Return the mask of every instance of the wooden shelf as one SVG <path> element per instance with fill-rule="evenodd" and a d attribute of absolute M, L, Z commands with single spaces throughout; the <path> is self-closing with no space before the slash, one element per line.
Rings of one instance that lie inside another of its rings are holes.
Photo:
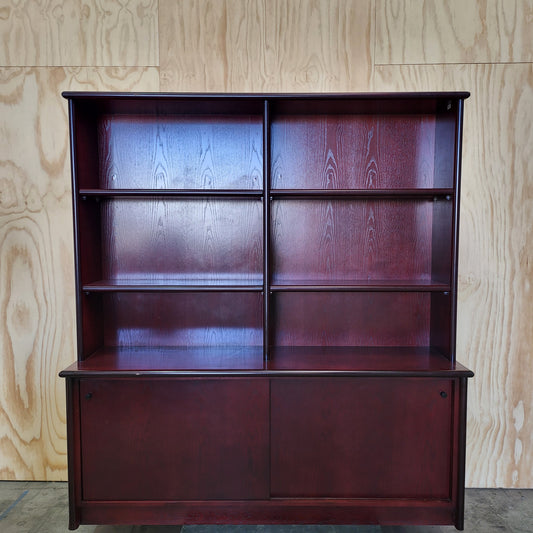
<path fill-rule="evenodd" d="M 243 370 L 250 371 L 264 371 L 264 366 L 262 346 L 242 347 L 235 347 L 102 347 L 85 360 L 75 363 L 63 372 L 64 376 L 75 373 L 94 374 L 111 374 L 147 372 L 164 372 L 171 373 L 187 371 L 215 371 L 219 372 Z"/>
<path fill-rule="evenodd" d="M 354 199 L 376 198 L 391 199 L 428 199 L 451 200 L 454 196 L 454 190 L 450 188 L 405 188 L 401 189 L 271 189 L 269 192 L 270 196 L 277 199 L 290 198 L 312 199 L 317 198 Z"/>
<path fill-rule="evenodd" d="M 79 189 L 79 196 L 82 198 L 154 198 L 160 197 L 179 198 L 224 198 L 237 199 L 242 198 L 261 199 L 263 195 L 263 190 L 227 189 Z"/>
<path fill-rule="evenodd" d="M 141 347 L 103 347 L 86 359 L 75 363 L 61 373 L 63 377 L 82 374 L 86 376 L 123 375 L 177 375 L 181 374 L 246 375 L 262 376 L 315 374 L 320 375 L 401 376 L 437 376 L 441 377 L 470 376 L 471 372 L 430 347 L 271 347 L 269 360 L 264 361 L 261 346 L 246 347 L 159 347 L 155 348 Z"/>
<path fill-rule="evenodd" d="M 278 372 L 292 371 L 297 372 L 330 373 L 344 373 L 362 375 L 380 375 L 445 376 L 463 375 L 470 372 L 461 365 L 452 361 L 436 349 L 429 347 L 366 347 L 362 346 L 322 347 L 306 346 L 304 347 L 273 347 L 270 352 L 270 358 L 267 364 L 268 370 Z"/>
<path fill-rule="evenodd" d="M 261 280 L 254 279 L 250 280 L 239 279 L 237 280 L 223 279 L 219 280 L 213 279 L 179 279 L 173 280 L 167 279 L 157 280 L 100 280 L 95 282 L 84 284 L 82 288 L 84 292 L 181 292 L 256 292 L 264 290 L 264 286 Z"/>
<path fill-rule="evenodd" d="M 432 281 L 420 280 L 310 280 L 292 280 L 288 281 L 272 283 L 268 288 L 273 292 L 309 292 L 336 291 L 357 292 L 374 291 L 379 292 L 383 291 L 414 292 L 446 292 L 450 290 L 449 284 Z"/>

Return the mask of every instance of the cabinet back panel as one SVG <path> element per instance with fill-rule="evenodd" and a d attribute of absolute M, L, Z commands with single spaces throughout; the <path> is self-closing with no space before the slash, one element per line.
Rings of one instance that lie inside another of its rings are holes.
<path fill-rule="evenodd" d="M 99 120 L 99 136 L 100 187 L 112 189 L 134 188 L 165 189 L 261 189 L 263 168 L 263 140 L 262 117 L 253 115 L 243 116 L 193 116 L 107 115 Z"/>
<path fill-rule="evenodd" d="M 274 202 L 272 209 L 273 216 L 271 232 L 272 250 L 273 281 L 279 283 L 301 280 L 408 280 L 427 281 L 432 279 L 431 262 L 433 206 L 432 201 L 344 200 L 282 200 Z M 450 243 L 450 231 L 441 238 Z"/>
<path fill-rule="evenodd" d="M 272 344 L 279 346 L 430 346 L 430 311 L 431 297 L 430 293 L 412 293 L 392 292 L 388 293 L 354 292 L 289 292 L 275 294 L 271 311 L 274 323 Z"/>
<path fill-rule="evenodd" d="M 428 188 L 434 186 L 435 136 L 436 116 L 429 114 L 412 115 L 276 115 L 271 124 L 271 187 L 282 189 L 307 188 L 312 189 L 345 189 Z M 439 186 L 452 187 L 452 174 L 448 184 Z"/>
<path fill-rule="evenodd" d="M 115 199 L 104 202 L 102 209 L 103 277 L 110 279 L 214 279 L 262 279 L 262 203 L 257 200 L 186 199 L 178 200 L 158 199 L 149 200 Z"/>
<path fill-rule="evenodd" d="M 208 293 L 114 293 L 99 295 L 89 294 L 88 298 L 103 298 L 104 322 L 104 342 L 106 346 L 247 346 L 255 345 L 260 346 L 262 342 L 262 296 L 257 293 L 206 292 Z"/>

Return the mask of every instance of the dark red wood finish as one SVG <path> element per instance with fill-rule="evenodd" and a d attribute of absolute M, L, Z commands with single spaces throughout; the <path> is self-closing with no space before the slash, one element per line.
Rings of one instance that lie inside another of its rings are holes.
<path fill-rule="evenodd" d="M 280 199 L 273 204 L 272 211 L 273 283 L 282 283 L 305 279 L 350 281 L 387 280 L 430 281 L 435 278 L 444 283 L 450 283 L 444 276 L 433 276 L 432 268 L 437 269 L 436 261 L 432 262 L 432 227 L 444 218 L 451 218 L 452 202 L 427 200 L 327 200 L 323 199 L 303 200 Z M 439 233 L 439 246 L 448 250 L 446 265 L 450 260 L 451 232 L 449 226 Z M 434 216 L 434 204 L 444 204 L 437 214 L 438 221 Z"/>
<path fill-rule="evenodd" d="M 351 524 L 370 524 L 393 525 L 403 524 L 424 525 L 429 523 L 437 525 L 449 525 L 454 522 L 454 505 L 447 501 L 392 500 L 352 499 L 292 499 L 221 501 L 119 502 L 97 502 L 83 503 L 79 510 L 82 523 L 99 524 L 172 524 Z"/>
<path fill-rule="evenodd" d="M 342 346 L 328 347 L 306 346 L 278 346 L 271 349 L 271 359 L 264 361 L 261 346 L 171 347 L 120 347 L 102 347 L 85 360 L 74 363 L 60 374 L 65 377 L 90 376 L 120 376 L 127 377 L 152 374 L 163 377 L 177 377 L 185 375 L 204 376 L 208 375 L 249 376 L 275 376 L 350 375 L 357 377 L 443 377 L 447 378 L 464 376 L 471 377 L 471 372 L 435 349 L 424 347 L 364 347 Z"/>
<path fill-rule="evenodd" d="M 100 380 L 82 380 L 80 384 L 80 406 L 82 465 L 83 472 L 82 491 L 84 501 L 101 500 L 205 500 L 266 499 L 269 494 L 269 392 L 268 379 L 171 380 Z"/>
<path fill-rule="evenodd" d="M 434 187 L 435 131 L 435 114 L 397 115 L 319 115 L 301 115 L 279 114 L 274 117 L 272 123 L 272 183 L 274 188 L 281 189 L 311 188 L 322 189 L 372 189 Z M 451 182 L 443 186 L 451 186 Z"/>
<path fill-rule="evenodd" d="M 187 292 L 178 294 L 153 292 L 149 293 L 108 293 L 101 295 L 89 295 L 88 298 L 102 298 L 104 310 L 104 345 L 109 346 L 247 346 L 262 345 L 262 298 L 260 294 L 251 292 L 240 292 L 236 293 L 215 291 L 195 293 Z"/>
<path fill-rule="evenodd" d="M 69 454 L 70 528 L 86 523 L 300 523 L 451 524 L 463 528 L 466 407 L 466 379 L 474 374 L 456 362 L 455 336 L 462 101 L 469 93 L 437 93 L 306 95 L 207 95 L 66 93 L 70 111 L 78 328 L 78 361 L 60 374 L 67 379 Z"/>
<path fill-rule="evenodd" d="M 454 524 L 461 529 L 464 485 L 464 450 L 454 444 L 464 439 L 465 379 L 391 378 L 280 378 L 271 380 L 271 447 L 262 421 L 269 420 L 263 406 L 268 405 L 268 380 L 251 378 L 179 379 L 133 377 L 125 380 L 103 375 L 94 379 L 73 379 L 74 411 L 69 427 L 74 434 L 71 464 L 71 529 L 82 523 L 244 523 L 299 523 Z M 261 454 L 270 449 L 272 469 L 270 497 L 225 499 L 232 490 L 240 491 L 248 481 L 259 490 L 265 470 Z M 336 490 L 358 493 L 365 482 L 367 491 L 383 491 L 375 497 L 306 497 L 276 498 L 276 482 L 286 491 L 302 492 Z M 185 468 L 184 477 L 194 476 L 193 490 L 206 491 L 201 500 L 191 501 L 188 497 L 170 500 L 166 497 L 174 491 L 187 490 L 181 477 L 172 476 L 173 484 L 161 469 Z M 413 492 L 412 498 L 392 494 L 401 484 L 401 471 Z M 234 472 L 245 469 L 247 473 L 229 481 L 216 476 L 226 476 L 227 462 L 235 461 Z M 187 430 L 191 440 L 204 442 L 205 459 L 181 432 Z M 150 483 L 167 485 L 165 496 L 155 499 L 160 488 L 150 489 Z M 428 425 L 435 430 L 437 439 L 422 439 Z M 223 458 L 217 442 L 227 442 Z M 236 451 L 250 445 L 247 453 L 240 457 Z M 366 466 L 357 459 L 356 452 L 367 458 Z M 191 460 L 186 464 L 179 461 L 184 453 Z M 388 423 L 376 425 L 382 414 Z M 222 492 L 204 500 L 205 493 Z M 96 491 L 100 498 L 91 500 L 91 491 Z M 258 460 L 250 471 L 250 457 Z M 215 414 L 218 419 L 200 425 Z M 374 467 L 381 476 L 375 476 L 369 471 Z M 210 435 L 218 428 L 222 437 Z M 156 400 L 164 398 L 170 400 L 161 404 Z M 441 454 L 447 446 L 451 454 Z M 384 489 L 383 480 L 391 482 Z M 157 409 L 149 409 L 157 401 Z M 209 471 L 202 465 L 209 462 Z"/>
<path fill-rule="evenodd" d="M 85 281 L 95 281 L 99 279 L 180 279 L 190 280 L 229 279 L 238 284 L 240 280 L 262 279 L 262 208 L 258 200 L 192 199 L 164 199 L 144 200 L 130 199 L 113 199 L 96 205 L 101 211 L 102 245 L 102 278 L 89 279 Z"/>
<path fill-rule="evenodd" d="M 281 346 L 430 346 L 430 328 L 431 294 L 424 292 L 332 292 L 277 292 L 273 301 L 273 344 Z"/>
<path fill-rule="evenodd" d="M 352 378 L 300 378 L 271 381 L 271 494 L 276 497 L 315 498 L 399 498 L 448 500 L 451 496 L 451 447 L 453 392 L 451 380 L 438 379 Z M 431 433 L 431 439 L 419 437 Z"/>
<path fill-rule="evenodd" d="M 109 114 L 101 117 L 99 121 L 100 179 L 99 187 L 106 189 L 144 189 L 261 189 L 263 182 L 262 115 L 195 115 L 182 116 L 177 120 L 173 115 L 121 115 Z"/>

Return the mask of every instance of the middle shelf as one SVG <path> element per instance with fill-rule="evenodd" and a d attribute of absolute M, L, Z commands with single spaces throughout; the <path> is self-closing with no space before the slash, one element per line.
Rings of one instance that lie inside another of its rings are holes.
<path fill-rule="evenodd" d="M 204 279 L 190 278 L 177 279 L 105 279 L 87 283 L 83 285 L 83 291 L 87 293 L 132 292 L 264 292 L 265 286 L 261 279 L 220 279 L 214 278 Z M 272 293 L 279 292 L 359 292 L 366 291 L 389 292 L 445 292 L 450 290 L 449 284 L 431 280 L 294 280 L 290 283 L 273 283 L 267 285 L 267 290 Z"/>
<path fill-rule="evenodd" d="M 450 290 L 450 266 L 453 239 L 453 202 L 428 198 L 402 199 L 379 198 L 349 199 L 286 198 L 273 200 L 268 207 L 268 223 L 265 219 L 264 203 L 254 198 L 229 199 L 224 197 L 198 199 L 107 197 L 101 202 L 79 201 L 77 207 L 80 221 L 79 232 L 84 245 L 79 251 L 82 290 L 98 291 L 113 290 L 223 290 L 260 290 L 259 284 L 271 291 L 304 290 L 311 286 L 318 290 Z"/>

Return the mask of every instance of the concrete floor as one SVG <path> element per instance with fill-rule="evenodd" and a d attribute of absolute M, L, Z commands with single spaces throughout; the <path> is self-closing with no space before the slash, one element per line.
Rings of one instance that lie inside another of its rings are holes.
<path fill-rule="evenodd" d="M 21 482 L 0 482 L 0 533 L 62 533 L 68 531 L 67 483 Z M 469 489 L 466 493 L 465 533 L 493 533 L 497 532 L 526 533 L 533 533 L 533 490 L 483 489 Z M 78 533 L 252 533 L 451 533 L 456 531 L 454 527 L 421 526 L 417 527 L 353 526 L 262 526 L 253 526 L 79 526 Z"/>

